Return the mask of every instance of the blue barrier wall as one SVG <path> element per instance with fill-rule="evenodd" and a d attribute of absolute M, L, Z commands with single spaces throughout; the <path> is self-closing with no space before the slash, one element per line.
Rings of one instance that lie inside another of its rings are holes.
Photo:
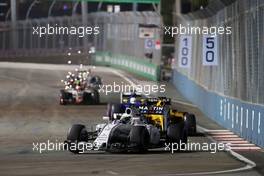
<path fill-rule="evenodd" d="M 200 86 L 193 81 L 189 79 L 184 75 L 175 70 L 174 69 L 173 76 L 173 83 L 182 95 L 187 99 L 197 106 L 202 112 L 222 126 L 232 131 L 242 137 L 255 144 L 259 146 L 264 147 L 264 106 L 259 105 L 241 101 L 241 100 L 228 97 L 210 91 Z"/>

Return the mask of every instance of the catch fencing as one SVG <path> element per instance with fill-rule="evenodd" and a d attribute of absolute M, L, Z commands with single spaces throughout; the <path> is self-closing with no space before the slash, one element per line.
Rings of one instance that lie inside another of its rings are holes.
<path fill-rule="evenodd" d="M 205 26 L 209 27 L 214 26 L 228 26 L 232 27 L 232 34 L 217 35 L 218 57 L 218 65 L 214 66 L 207 66 L 203 65 L 203 35 L 199 34 L 191 35 L 192 41 L 192 51 L 191 55 L 192 61 L 190 68 L 182 68 L 175 61 L 174 77 L 173 81 L 176 87 L 191 101 L 198 105 L 199 108 L 211 118 L 215 120 L 219 123 L 252 142 L 264 147 L 264 44 L 263 40 L 264 36 L 264 0 L 245 0 L 229 1 L 228 5 L 226 0 L 214 0 L 208 7 L 197 12 L 181 16 L 174 16 L 178 24 L 201 27 Z M 178 59 L 180 36 L 176 37 L 175 57 Z"/>
<path fill-rule="evenodd" d="M 159 49 L 145 47 L 145 38 L 140 37 L 140 26 L 150 27 L 154 30 L 151 41 L 160 41 L 161 39 L 160 31 L 161 25 L 161 19 L 159 14 L 155 12 L 150 11 L 148 12 L 127 12 L 111 13 L 105 12 L 89 13 L 87 21 L 83 22 L 82 17 L 78 15 L 59 17 L 52 17 L 37 19 L 31 19 L 20 21 L 14 26 L 9 22 L 0 23 L 0 58 L 28 58 L 56 56 L 70 57 L 78 57 L 78 53 L 88 57 L 91 62 L 95 63 L 94 58 L 101 57 L 103 52 L 104 53 L 113 58 L 122 56 L 127 57 L 135 64 L 141 63 L 142 60 L 145 64 L 144 69 L 138 68 L 132 70 L 137 73 L 139 70 L 144 70 L 143 77 L 147 72 L 147 77 L 151 76 L 151 79 L 156 80 L 158 79 L 158 72 L 161 55 L 161 50 Z M 69 29 L 73 27 L 77 29 L 77 34 L 70 34 L 64 31 L 63 33 L 50 35 L 44 34 L 40 36 L 40 27 L 44 27 L 48 28 L 48 25 L 52 27 L 61 27 Z M 91 33 L 93 34 L 81 36 L 78 32 L 78 27 L 98 27 L 99 34 Z M 91 54 L 90 47 L 95 47 L 97 55 Z M 146 52 L 151 52 L 152 56 L 151 58 L 146 57 Z M 101 60 L 100 64 L 103 64 L 107 65 L 108 63 Z M 38 34 L 33 32 L 38 26 Z"/>

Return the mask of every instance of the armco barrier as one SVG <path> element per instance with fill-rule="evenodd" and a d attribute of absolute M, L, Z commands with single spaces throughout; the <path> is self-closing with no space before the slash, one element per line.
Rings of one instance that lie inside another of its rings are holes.
<path fill-rule="evenodd" d="M 241 101 L 242 100 L 227 97 L 205 89 L 186 77 L 186 76 L 175 70 L 174 69 L 173 78 L 173 83 L 180 93 L 190 101 L 198 106 L 200 110 L 204 113 L 209 117 L 221 125 L 232 131 L 251 142 L 256 144 L 264 148 L 264 106 Z"/>
<path fill-rule="evenodd" d="M 159 66 L 156 65 L 148 62 L 142 59 L 142 60 L 135 58 L 131 56 L 121 55 L 114 55 L 110 53 L 106 52 L 97 52 L 94 59 L 94 64 L 97 65 L 109 66 L 125 70 L 144 77 L 151 80 L 156 81 L 158 81 L 160 71 Z"/>

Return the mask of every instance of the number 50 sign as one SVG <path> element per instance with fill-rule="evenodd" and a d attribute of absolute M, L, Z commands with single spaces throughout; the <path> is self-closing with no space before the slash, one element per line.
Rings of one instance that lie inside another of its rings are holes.
<path fill-rule="evenodd" d="M 214 65 L 218 65 L 218 57 L 217 37 L 209 36 L 210 35 L 207 35 L 203 36 L 203 65 L 208 66 Z"/>

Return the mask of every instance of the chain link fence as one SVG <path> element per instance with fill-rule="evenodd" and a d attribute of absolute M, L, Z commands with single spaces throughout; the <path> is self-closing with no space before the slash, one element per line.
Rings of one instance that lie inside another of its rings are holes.
<path fill-rule="evenodd" d="M 119 54 L 131 56 L 151 62 L 155 64 L 159 64 L 161 51 L 159 50 L 153 50 L 153 57 L 151 60 L 145 57 L 145 53 L 144 44 L 145 40 L 139 37 L 139 29 L 140 25 L 152 25 L 156 26 L 154 37 L 157 41 L 161 39 L 160 32 L 161 17 L 155 12 L 125 12 L 115 13 L 99 12 L 97 13 L 92 13 L 88 14 L 88 19 L 86 25 L 82 24 L 82 20 L 81 16 L 52 17 L 40 19 L 34 19 L 19 21 L 15 27 L 12 27 L 11 22 L 0 23 L 0 57 L 36 57 L 56 55 L 66 55 L 69 50 L 76 52 L 80 50 L 83 51 L 89 51 L 90 46 L 95 46 L 97 51 L 110 52 L 115 54 Z M 67 34 L 53 35 L 33 35 L 34 31 L 33 28 L 46 26 L 49 25 L 55 27 L 67 27 L 67 28 L 84 26 L 99 27 L 100 34 L 94 35 L 86 35 L 83 37 L 76 35 Z"/>
<path fill-rule="evenodd" d="M 83 50 L 83 38 L 81 38 L 76 35 L 69 35 L 65 34 L 57 35 L 44 35 L 40 37 L 38 34 L 34 35 L 34 28 L 39 27 L 47 27 L 47 24 L 54 27 L 57 26 L 69 27 L 74 26 L 82 26 L 81 16 L 74 16 L 72 17 L 56 17 L 41 19 L 35 19 L 20 21 L 19 20 L 14 28 L 10 22 L 0 23 L 0 37 L 1 41 L 0 46 L 1 57 L 4 58 L 27 57 L 37 57 L 59 55 L 65 55 L 69 49 L 69 47 L 72 51 Z"/>
<path fill-rule="evenodd" d="M 237 98 L 247 102 L 259 104 L 264 104 L 264 40 L 264 0 L 250 0 L 226 1 L 216 0 L 205 9 L 188 15 L 184 15 L 180 17 L 176 16 L 177 22 L 181 24 L 200 27 L 207 26 L 209 27 L 214 26 L 232 26 L 232 35 L 218 35 L 218 45 L 219 61 L 218 66 L 212 66 L 210 67 L 202 65 L 202 35 L 196 34 L 192 36 L 193 45 L 192 54 L 193 61 L 190 69 L 186 69 L 180 68 L 176 65 L 178 71 L 186 75 L 197 83 L 207 89 L 225 96 Z M 176 47 L 176 53 L 178 53 L 178 47 Z"/>
<path fill-rule="evenodd" d="M 175 64 L 175 68 L 173 74 L 173 83 L 182 94 L 189 100 L 195 104 L 209 117 L 226 128 L 234 132 L 243 138 L 264 148 L 264 105 L 264 40 L 264 0 L 239 0 L 226 4 L 227 0 L 214 0 L 206 9 L 187 15 L 174 17 L 180 24 L 200 27 L 223 26 L 232 26 L 232 35 L 218 35 L 217 43 L 218 49 L 218 66 L 203 66 L 203 35 L 196 34 L 191 35 L 192 41 L 192 54 L 191 52 L 192 62 L 190 68 L 182 68 Z M 180 37 L 176 37 L 176 53 L 175 57 L 178 59 Z"/>

